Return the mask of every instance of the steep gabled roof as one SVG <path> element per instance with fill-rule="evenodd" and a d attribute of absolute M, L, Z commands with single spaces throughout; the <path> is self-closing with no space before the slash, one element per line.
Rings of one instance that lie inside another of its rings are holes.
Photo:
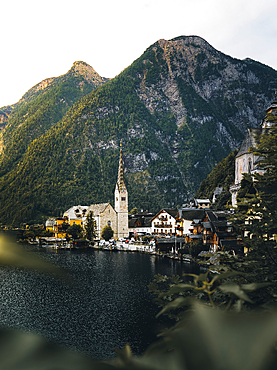
<path fill-rule="evenodd" d="M 236 158 L 240 156 L 249 152 L 249 148 L 252 147 L 256 147 L 257 145 L 256 135 L 257 136 L 259 136 L 261 133 L 261 128 L 250 128 L 249 130 L 248 128 L 244 139 L 242 143 L 238 153 L 237 152 Z"/>
<path fill-rule="evenodd" d="M 151 221 L 157 217 L 163 212 L 165 212 L 169 214 L 171 216 L 175 218 L 176 218 L 176 217 L 178 213 L 178 209 L 171 209 L 173 208 L 168 209 L 164 208 L 165 209 L 161 209 L 154 217 L 152 217 L 150 221 Z"/>

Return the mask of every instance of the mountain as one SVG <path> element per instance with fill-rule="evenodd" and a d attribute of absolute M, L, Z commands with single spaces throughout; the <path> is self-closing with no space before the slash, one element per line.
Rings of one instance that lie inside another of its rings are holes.
<path fill-rule="evenodd" d="M 0 197 L 1 203 L 0 222 L 17 224 L 24 221 L 38 220 L 45 216 L 58 215 L 74 204 L 89 204 L 108 201 L 112 202 L 118 167 L 119 143 L 122 139 L 130 209 L 134 207 L 157 211 L 162 207 L 182 205 L 194 195 L 202 180 L 206 178 L 214 166 L 240 145 L 247 125 L 257 127 L 261 120 L 265 109 L 272 99 L 274 84 L 277 80 L 277 72 L 271 68 L 249 59 L 238 60 L 219 52 L 198 36 L 184 36 L 169 40 L 160 40 L 148 48 L 135 62 L 116 77 L 89 92 L 84 90 L 84 97 L 75 95 L 76 100 L 72 99 L 72 107 L 66 106 L 69 100 L 71 87 L 61 89 L 58 95 L 51 81 L 45 96 L 40 89 L 37 96 L 34 90 L 16 112 L 12 112 L 6 127 L 2 132 L 3 151 L 0 160 Z M 46 103 L 47 94 L 58 96 L 58 101 Z M 30 115 L 29 104 L 37 109 Z"/>
<path fill-rule="evenodd" d="M 24 153 L 30 142 L 43 134 L 63 117 L 65 113 L 74 103 L 97 87 L 109 80 L 98 75 L 93 68 L 84 62 L 75 62 L 72 67 L 66 74 L 56 78 L 49 78 L 44 80 L 33 87 L 21 98 L 19 102 L 11 106 L 4 107 L 0 109 L 0 126 L 2 122 L 2 131 L 0 135 L 0 152 L 6 146 L 9 159 L 6 154 L 0 159 L 1 163 L 1 168 L 0 173 L 8 169 L 11 164 L 16 160 L 14 154 L 16 153 L 17 157 Z M 4 163 L 8 159 L 8 163 Z"/>

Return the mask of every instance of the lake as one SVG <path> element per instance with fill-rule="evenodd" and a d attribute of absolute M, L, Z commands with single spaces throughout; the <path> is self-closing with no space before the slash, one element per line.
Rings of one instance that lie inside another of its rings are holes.
<path fill-rule="evenodd" d="M 121 251 L 115 252 L 89 249 L 84 251 L 56 251 L 45 248 L 31 247 L 18 244 L 19 247 L 33 253 L 41 258 L 65 269 L 71 277 L 71 282 L 67 283 L 56 277 L 41 274 L 25 270 L 0 267 L 1 284 L 0 289 L 0 326 L 14 328 L 37 333 L 56 343 L 85 352 L 97 359 L 113 358 L 115 356 L 114 347 L 123 348 L 128 342 L 134 354 L 142 354 L 145 350 L 155 339 L 158 332 L 165 324 L 165 318 L 154 318 L 159 310 L 153 300 L 153 296 L 148 290 L 147 286 L 153 279 L 155 274 L 180 275 L 185 272 L 199 272 L 196 267 L 178 261 L 147 254 Z M 5 232 L 5 237 L 9 237 L 10 242 L 15 243 L 14 235 Z"/>

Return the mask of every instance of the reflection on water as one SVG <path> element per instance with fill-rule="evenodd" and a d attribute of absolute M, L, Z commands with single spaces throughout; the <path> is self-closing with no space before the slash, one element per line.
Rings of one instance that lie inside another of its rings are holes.
<path fill-rule="evenodd" d="M 114 347 L 123 348 L 127 342 L 135 354 L 141 354 L 155 338 L 162 319 L 154 319 L 158 309 L 153 302 L 153 296 L 148 291 L 147 286 L 157 273 L 169 275 L 180 274 L 191 269 L 190 265 L 184 264 L 168 259 L 140 253 L 98 251 L 92 250 L 79 252 L 75 251 L 64 251 L 57 253 L 44 249 L 21 247 L 26 250 L 27 256 L 31 255 L 30 250 L 46 262 L 50 262 L 65 269 L 70 274 L 71 280 L 70 285 L 53 275 L 49 276 L 25 270 L 0 268 L 1 285 L 0 290 L 0 326 L 17 328 L 38 333 L 55 342 L 84 351 L 99 359 L 110 358 L 114 357 Z"/>

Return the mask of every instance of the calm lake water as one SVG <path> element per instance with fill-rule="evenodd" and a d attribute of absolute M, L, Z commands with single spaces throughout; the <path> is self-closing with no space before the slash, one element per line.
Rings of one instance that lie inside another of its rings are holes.
<path fill-rule="evenodd" d="M 88 353 L 98 359 L 112 358 L 115 356 L 114 347 L 123 348 L 128 342 L 134 354 L 141 354 L 155 340 L 156 335 L 164 324 L 164 319 L 156 319 L 155 316 L 159 310 L 153 300 L 153 295 L 148 292 L 148 285 L 158 273 L 167 275 L 180 274 L 194 270 L 190 265 L 169 259 L 140 253 L 100 251 L 96 250 L 55 252 L 49 249 L 19 245 L 28 253 L 32 252 L 41 258 L 65 269 L 70 274 L 72 281 L 71 285 L 55 277 L 17 269 L 5 268 L 0 267 L 0 326 L 20 329 L 37 333 L 56 343 Z M 9 240 L 15 243 L 14 236 L 9 236 Z"/>

